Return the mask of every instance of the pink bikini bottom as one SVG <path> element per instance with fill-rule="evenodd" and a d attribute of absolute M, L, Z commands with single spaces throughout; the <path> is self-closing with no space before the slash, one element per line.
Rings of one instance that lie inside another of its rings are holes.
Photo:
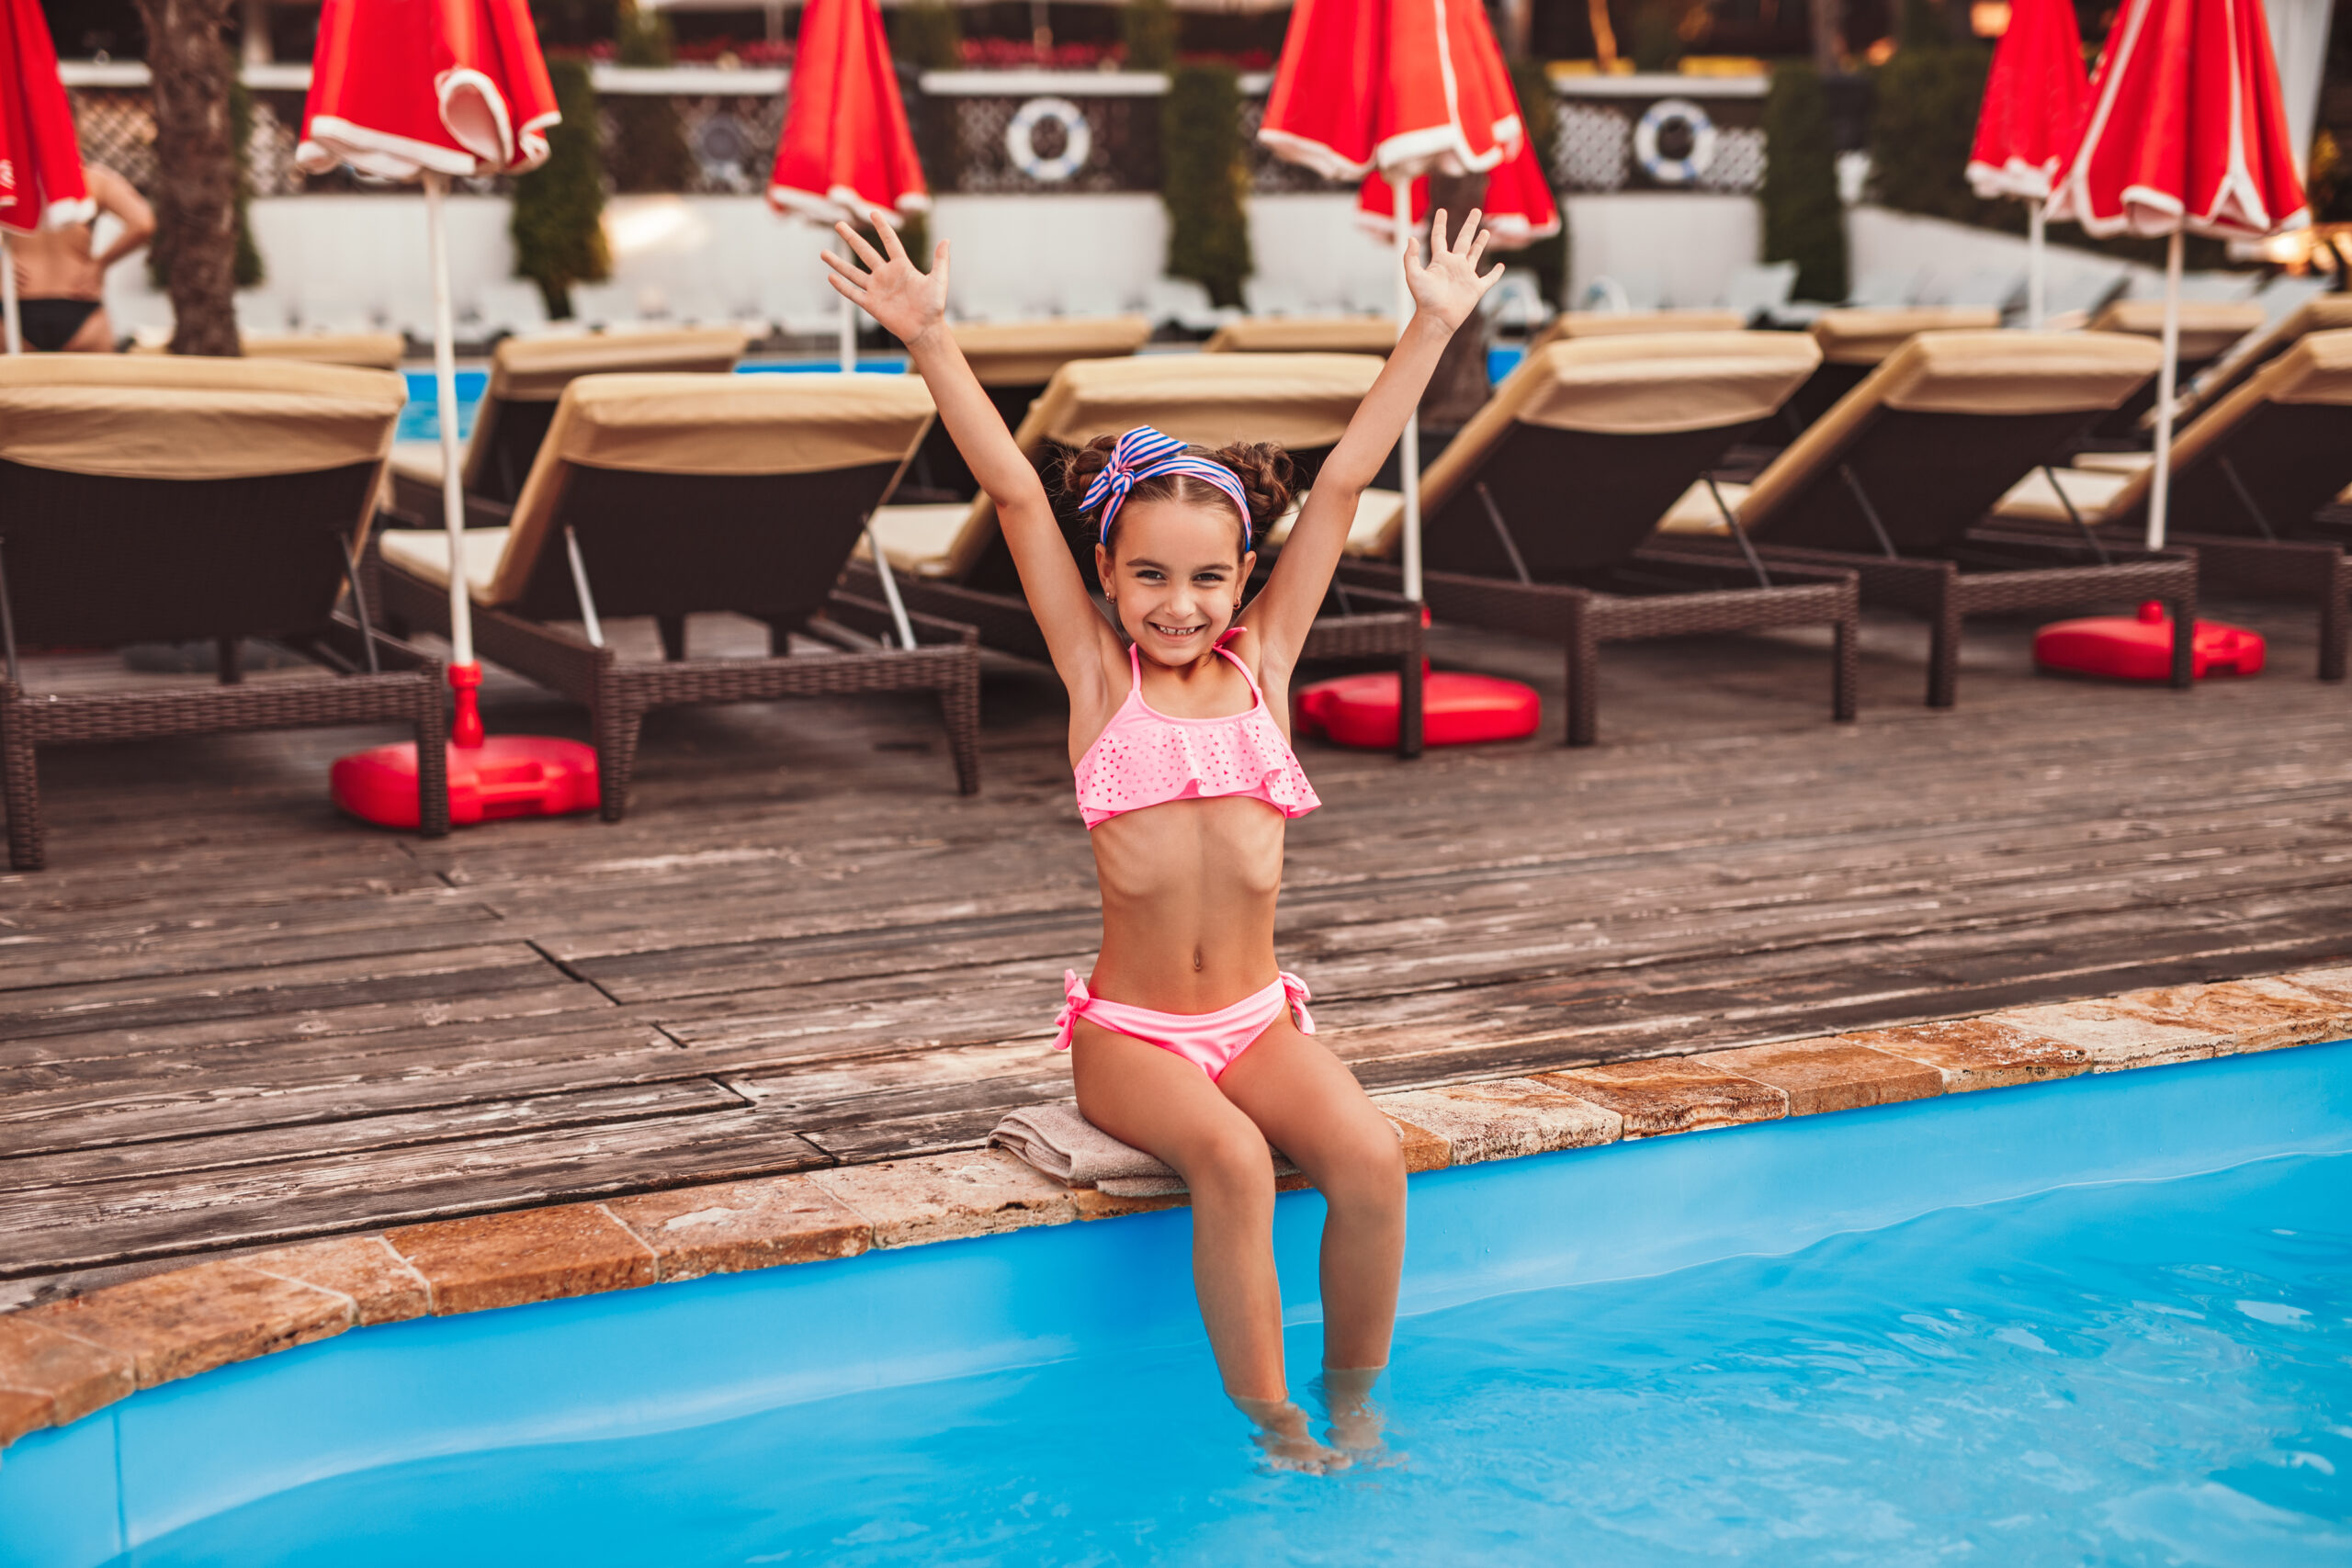
<path fill-rule="evenodd" d="M 1221 1077 L 1234 1060 L 1289 1007 L 1302 1033 L 1313 1034 L 1314 1025 L 1306 1005 L 1310 994 L 1305 983 L 1288 972 L 1279 972 L 1277 979 L 1257 993 L 1216 1012 L 1175 1015 L 1094 998 L 1075 971 L 1065 971 L 1066 1005 L 1057 1019 L 1056 1050 L 1069 1049 L 1076 1022 L 1080 1018 L 1169 1051 L 1199 1066 L 1213 1082 Z"/>

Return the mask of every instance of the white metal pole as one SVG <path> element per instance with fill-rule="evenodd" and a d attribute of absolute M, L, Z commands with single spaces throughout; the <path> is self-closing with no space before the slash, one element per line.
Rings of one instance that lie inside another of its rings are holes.
<path fill-rule="evenodd" d="M 838 298 L 839 310 L 838 321 L 840 367 L 842 372 L 854 372 L 857 367 L 856 326 L 857 308 L 845 295 Z M 842 255 L 853 261 L 856 256 L 845 239 L 840 242 Z"/>
<path fill-rule="evenodd" d="M 2030 330 L 2039 331 L 2043 327 L 2046 318 L 2046 277 L 2047 265 L 2045 230 L 2047 198 L 2036 198 L 2030 206 L 2029 308 L 2028 323 Z"/>
<path fill-rule="evenodd" d="M 454 363 L 454 328 L 444 209 L 447 175 L 430 171 L 424 175 L 435 306 L 435 360 L 445 516 L 448 552 L 451 637 L 454 665 L 468 666 L 475 662 L 464 552 L 465 518 L 458 431 L 458 421 Z"/>
<path fill-rule="evenodd" d="M 9 355 L 22 353 L 19 310 L 13 261 L 5 234 L 0 234 L 0 313 L 5 313 L 5 348 Z"/>
<path fill-rule="evenodd" d="M 1417 406 L 1404 426 L 1399 447 L 1399 475 L 1403 502 L 1402 552 L 1402 590 L 1408 599 L 1418 601 L 1422 597 L 1421 521 L 1419 466 L 1419 418 Z M 1414 227 L 1411 210 L 1411 179 L 1399 171 L 1389 174 L 1394 203 L 1395 235 L 1401 252 Z M 1404 259 L 1398 263 L 1397 289 L 1397 337 L 1401 339 L 1413 316 L 1414 307 Z"/>
<path fill-rule="evenodd" d="M 2161 341 L 2162 359 L 2158 373 L 2154 466 L 2147 526 L 2147 547 L 2152 550 L 2164 548 L 2166 536 L 2170 466 L 2176 389 L 2176 360 L 2178 349 L 2179 312 L 2185 232 L 2177 228 L 2170 236 L 2166 255 L 2165 293 Z"/>

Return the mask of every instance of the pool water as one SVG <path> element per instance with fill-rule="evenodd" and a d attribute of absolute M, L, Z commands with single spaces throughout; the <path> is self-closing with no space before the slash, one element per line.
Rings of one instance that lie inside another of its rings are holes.
<path fill-rule="evenodd" d="M 1786 1257 L 1736 1257 L 1644 1279 L 1507 1292 L 1406 1318 L 1382 1399 L 1390 1417 L 1390 1460 L 1327 1478 L 1268 1471 L 1221 1398 L 1201 1348 L 1183 1346 L 840 1396 L 660 1433 L 412 1461 L 302 1485 L 179 1529 L 116 1561 L 141 1565 L 454 1562 L 1865 1562 L 2338 1564 L 2352 1561 L 2352 1155 L 2267 1157 L 2209 1174 L 2061 1189 L 1825 1239 Z M 1289 1346 L 1294 1366 L 1312 1366 L 1317 1329 L 1302 1325 Z"/>

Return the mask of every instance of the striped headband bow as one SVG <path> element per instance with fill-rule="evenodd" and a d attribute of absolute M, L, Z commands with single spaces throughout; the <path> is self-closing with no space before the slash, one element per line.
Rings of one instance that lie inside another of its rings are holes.
<path fill-rule="evenodd" d="M 1233 470 L 1213 460 L 1187 455 L 1185 443 L 1148 426 L 1136 426 L 1119 438 L 1104 468 L 1091 481 L 1080 502 L 1081 511 L 1099 508 L 1098 536 L 1105 545 L 1115 515 L 1136 484 L 1147 479 L 1174 474 L 1193 478 L 1215 486 L 1231 499 L 1240 513 L 1247 545 L 1251 529 L 1251 514 L 1247 494 Z"/>

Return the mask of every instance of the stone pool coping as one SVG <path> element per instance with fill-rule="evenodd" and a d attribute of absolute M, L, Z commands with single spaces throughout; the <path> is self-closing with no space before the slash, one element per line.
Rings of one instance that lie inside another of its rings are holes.
<path fill-rule="evenodd" d="M 40 1427 L 67 1425 L 137 1391 L 368 1325 L 497 1308 L 1178 1206 L 1184 1197 L 1125 1198 L 1060 1185 L 1001 1150 L 986 1149 L 689 1187 L 604 1201 L 501 1213 L 305 1243 L 188 1266 L 0 1315 L 0 1447 Z M 2150 989 L 1939 1021 L 1378 1094 L 1373 1100 L 1398 1125 L 1411 1172 L 1940 1096 L 2352 1038 L 2352 965 L 2258 978 Z"/>

